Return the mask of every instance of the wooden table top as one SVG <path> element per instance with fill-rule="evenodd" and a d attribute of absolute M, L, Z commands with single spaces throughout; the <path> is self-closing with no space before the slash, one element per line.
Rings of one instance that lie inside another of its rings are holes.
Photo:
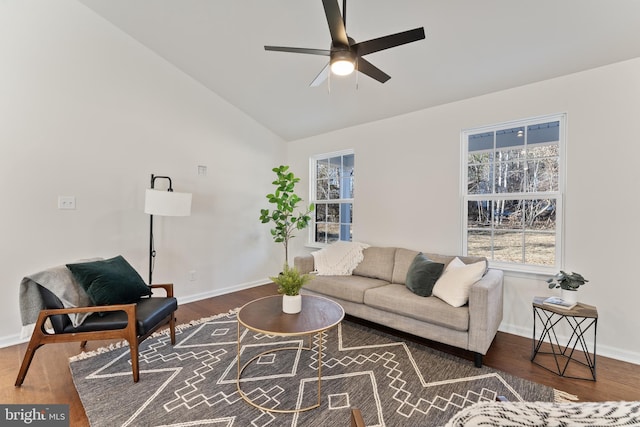
<path fill-rule="evenodd" d="M 568 310 L 553 306 L 542 303 L 547 297 L 535 297 L 533 301 L 533 306 L 552 312 L 564 315 L 580 317 L 593 318 L 598 318 L 597 307 L 578 302 L 576 306 Z"/>
<path fill-rule="evenodd" d="M 327 298 L 302 294 L 302 309 L 300 313 L 290 314 L 282 312 L 282 295 L 273 295 L 254 300 L 241 307 L 237 315 L 238 322 L 249 329 L 267 334 L 285 336 L 304 335 L 323 331 L 337 325 L 344 317 L 344 309 L 337 303 Z"/>

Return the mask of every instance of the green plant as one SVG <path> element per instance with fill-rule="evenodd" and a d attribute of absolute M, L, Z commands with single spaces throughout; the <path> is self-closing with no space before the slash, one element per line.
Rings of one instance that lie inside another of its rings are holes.
<path fill-rule="evenodd" d="M 283 243 L 285 251 L 285 265 L 288 265 L 288 258 L 289 240 L 295 236 L 294 231 L 298 230 L 302 230 L 307 227 L 311 219 L 310 214 L 314 209 L 314 205 L 310 204 L 304 212 L 295 212 L 302 199 L 294 192 L 295 186 L 300 180 L 292 172 L 288 172 L 289 166 L 282 165 L 271 170 L 277 174 L 277 179 L 271 183 L 276 186 L 276 190 L 266 196 L 270 203 L 276 205 L 272 210 L 266 209 L 261 209 L 260 219 L 262 223 L 267 223 L 271 222 L 276 226 L 270 230 L 275 243 Z"/>
<path fill-rule="evenodd" d="M 285 263 L 283 267 L 283 271 L 277 276 L 269 278 L 278 286 L 278 293 L 291 296 L 298 295 L 300 290 L 308 281 L 312 279 L 312 276 L 308 274 L 301 274 L 295 267 L 291 267 Z"/>
<path fill-rule="evenodd" d="M 582 275 L 577 273 L 573 272 L 569 274 L 563 271 L 561 271 L 553 277 L 547 280 L 550 289 L 555 288 L 560 288 L 565 290 L 569 290 L 576 291 L 581 286 L 588 282 Z"/>

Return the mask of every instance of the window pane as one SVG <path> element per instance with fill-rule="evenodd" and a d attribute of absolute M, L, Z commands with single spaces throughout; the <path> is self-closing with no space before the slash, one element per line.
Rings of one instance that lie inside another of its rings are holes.
<path fill-rule="evenodd" d="M 560 138 L 560 132 L 559 134 L 560 126 L 560 121 L 554 121 L 552 122 L 542 123 L 528 126 L 527 131 L 527 144 L 536 144 L 552 142 L 558 142 Z"/>
<path fill-rule="evenodd" d="M 524 133 L 524 127 L 516 127 L 509 129 L 504 129 L 496 131 L 496 149 L 500 149 L 502 148 L 509 147 L 524 146 L 525 142 Z"/>
<path fill-rule="evenodd" d="M 493 247 L 492 242 L 492 233 L 490 229 L 484 230 L 469 230 L 467 234 L 467 254 L 470 256 L 484 256 L 490 259 L 492 258 Z"/>
<path fill-rule="evenodd" d="M 525 227 L 529 229 L 549 231 L 555 231 L 556 225 L 556 211 L 555 200 L 543 199 L 537 200 L 529 200 L 524 203 L 525 209 Z"/>
<path fill-rule="evenodd" d="M 468 151 L 471 152 L 481 151 L 488 150 L 493 150 L 494 132 L 486 132 L 477 134 L 469 135 L 468 140 Z"/>
<path fill-rule="evenodd" d="M 345 241 L 352 241 L 352 226 L 349 224 L 343 224 L 341 225 L 340 236 L 340 240 Z"/>
<path fill-rule="evenodd" d="M 558 191 L 559 182 L 558 181 L 558 161 L 557 157 L 552 159 L 547 159 L 531 161 L 528 162 L 527 173 L 527 177 L 528 187 L 527 191 L 532 192 L 543 192 Z"/>
<path fill-rule="evenodd" d="M 497 170 L 496 173 L 496 182 L 495 193 L 513 193 L 522 191 L 524 184 L 524 162 L 518 161 L 508 161 L 506 162 L 501 162 L 496 165 Z"/>
<path fill-rule="evenodd" d="M 559 157 L 559 147 L 556 143 L 552 145 L 540 145 L 528 146 L 527 153 L 529 159 L 541 159 L 545 158 L 556 159 Z"/>
<path fill-rule="evenodd" d="M 492 202 L 485 200 L 480 201 L 469 201 L 467 204 L 468 212 L 467 221 L 467 225 L 469 228 L 482 227 L 489 226 L 491 221 Z"/>
<path fill-rule="evenodd" d="M 352 223 L 353 218 L 352 217 L 352 204 L 350 203 L 342 203 L 340 206 L 340 222 L 343 223 Z"/>
<path fill-rule="evenodd" d="M 331 204 L 327 204 L 327 211 L 326 222 L 331 223 L 339 223 L 340 221 L 340 204 L 336 203 L 329 203 Z"/>
<path fill-rule="evenodd" d="M 525 239 L 526 250 L 525 255 L 525 262 L 531 264 L 551 266 L 555 265 L 555 248 L 556 244 L 555 233 L 537 232 L 525 232 Z"/>
<path fill-rule="evenodd" d="M 335 242 L 339 240 L 339 231 L 340 225 L 338 224 L 327 224 L 327 243 L 331 243 Z"/>
<path fill-rule="evenodd" d="M 521 200 L 498 200 L 494 202 L 494 225 L 496 229 L 514 230 L 518 230 L 522 229 L 522 223 Z"/>
<path fill-rule="evenodd" d="M 328 200 L 329 195 L 328 194 L 328 186 L 329 180 L 327 179 L 318 179 L 316 183 L 316 199 L 319 200 Z"/>
<path fill-rule="evenodd" d="M 490 164 L 476 164 L 468 167 L 468 194 L 487 194 L 492 193 L 492 170 L 493 170 Z"/>
<path fill-rule="evenodd" d="M 315 206 L 316 222 L 322 222 L 326 221 L 326 204 L 316 204 Z"/>
<path fill-rule="evenodd" d="M 520 263 L 524 262 L 523 245 L 523 233 L 520 231 L 512 231 L 494 230 L 494 252 L 493 259 L 498 261 Z"/>
<path fill-rule="evenodd" d="M 326 243 L 327 233 L 327 225 L 323 223 L 319 223 L 317 224 L 316 225 L 316 234 L 315 241 L 321 243 Z"/>
<path fill-rule="evenodd" d="M 316 175 L 316 179 L 324 179 L 328 178 L 329 163 L 329 159 L 321 159 L 316 161 L 316 169 L 317 173 Z"/>

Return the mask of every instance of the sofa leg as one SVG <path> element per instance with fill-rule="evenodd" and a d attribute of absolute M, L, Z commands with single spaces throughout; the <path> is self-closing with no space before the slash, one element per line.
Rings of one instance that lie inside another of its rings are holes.
<path fill-rule="evenodd" d="M 483 355 L 480 353 L 476 353 L 478 352 L 474 353 L 474 364 L 476 368 L 481 368 L 482 366 L 482 361 Z"/>

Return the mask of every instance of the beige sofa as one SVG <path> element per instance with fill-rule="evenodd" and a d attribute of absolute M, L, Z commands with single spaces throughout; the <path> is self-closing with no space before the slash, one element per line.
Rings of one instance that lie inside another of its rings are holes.
<path fill-rule="evenodd" d="M 482 367 L 482 360 L 494 338 L 503 315 L 503 271 L 494 269 L 487 269 L 484 275 L 470 287 L 468 303 L 460 307 L 455 307 L 434 296 L 424 297 L 414 294 L 405 285 L 408 269 L 419 251 L 391 247 L 369 247 L 363 250 L 364 258 L 350 274 L 332 276 L 318 275 L 303 287 L 301 294 L 325 296 L 341 304 L 347 314 L 431 340 L 468 350 L 474 353 L 475 366 Z M 295 257 L 294 265 L 302 274 L 315 271 L 313 255 Z M 425 253 L 430 260 L 447 265 L 456 257 Z M 475 257 L 458 257 L 466 264 L 487 259 Z"/>

